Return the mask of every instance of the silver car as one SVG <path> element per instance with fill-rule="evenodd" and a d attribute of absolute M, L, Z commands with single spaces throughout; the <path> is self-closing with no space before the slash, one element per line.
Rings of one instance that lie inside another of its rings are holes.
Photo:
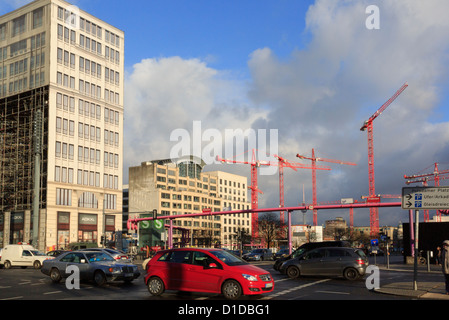
<path fill-rule="evenodd" d="M 354 248 L 336 247 L 327 247 L 323 248 L 320 248 L 309 251 L 297 257 L 284 262 L 280 267 L 279 271 L 282 273 L 287 275 L 291 278 L 297 278 L 300 276 L 313 275 L 337 277 L 343 277 L 348 280 L 355 280 L 365 275 L 367 266 L 369 265 L 368 259 L 362 250 Z"/>
<path fill-rule="evenodd" d="M 62 254 L 51 260 L 44 261 L 41 270 L 42 273 L 49 276 L 53 282 L 58 282 L 63 278 L 65 278 L 71 275 L 70 268 L 67 272 L 67 266 L 77 266 L 79 269 L 80 280 L 94 281 L 96 285 L 101 286 L 110 281 L 121 281 L 130 282 L 139 277 L 140 273 L 137 266 L 129 263 L 124 263 L 118 262 L 108 254 L 104 252 L 94 251 L 75 251 Z"/>

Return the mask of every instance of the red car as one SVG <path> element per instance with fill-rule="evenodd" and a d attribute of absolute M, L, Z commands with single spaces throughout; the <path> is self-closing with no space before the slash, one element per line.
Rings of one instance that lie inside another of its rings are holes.
<path fill-rule="evenodd" d="M 182 248 L 178 249 L 165 250 L 159 252 L 147 263 L 147 273 L 144 280 L 150 293 L 156 296 L 160 295 L 166 290 L 174 290 L 215 293 L 221 293 L 228 299 L 234 300 L 238 298 L 242 295 L 253 295 L 271 292 L 274 288 L 274 282 L 269 272 L 246 262 L 238 257 L 220 249 L 211 249 Z"/>

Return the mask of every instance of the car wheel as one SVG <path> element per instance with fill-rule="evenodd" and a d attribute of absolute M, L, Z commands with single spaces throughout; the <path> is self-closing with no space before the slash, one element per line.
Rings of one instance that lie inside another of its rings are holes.
<path fill-rule="evenodd" d="M 11 262 L 9 261 L 5 261 L 4 266 L 5 269 L 10 269 L 11 267 Z"/>
<path fill-rule="evenodd" d="M 344 274 L 343 275 L 345 279 L 353 281 L 353 280 L 357 280 L 359 278 L 359 274 L 357 270 L 353 268 L 348 268 L 344 270 Z"/>
<path fill-rule="evenodd" d="M 94 281 L 97 286 L 103 286 L 106 282 L 106 278 L 105 274 L 101 271 L 100 272 L 99 270 L 94 273 Z"/>
<path fill-rule="evenodd" d="M 289 266 L 287 269 L 286 273 L 291 279 L 295 279 L 299 277 L 300 273 L 299 268 L 295 266 Z"/>
<path fill-rule="evenodd" d="M 33 264 L 33 267 L 36 269 L 40 269 L 42 265 L 40 261 L 36 260 Z"/>
<path fill-rule="evenodd" d="M 163 281 L 158 277 L 153 277 L 151 278 L 150 278 L 147 284 L 147 286 L 149 293 L 155 296 L 159 296 L 165 291 L 165 287 Z"/>
<path fill-rule="evenodd" d="M 60 281 L 61 279 L 62 278 L 60 273 L 58 269 L 56 268 L 52 268 L 50 272 L 50 277 L 52 281 L 56 283 Z"/>
<path fill-rule="evenodd" d="M 222 288 L 222 292 L 226 299 L 231 300 L 235 300 L 239 298 L 242 294 L 242 289 L 240 285 L 237 281 L 233 280 L 228 280 L 223 284 Z"/>

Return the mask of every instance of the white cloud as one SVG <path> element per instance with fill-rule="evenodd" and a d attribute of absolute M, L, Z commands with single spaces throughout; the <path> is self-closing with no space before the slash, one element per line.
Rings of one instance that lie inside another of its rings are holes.
<path fill-rule="evenodd" d="M 297 153 L 310 155 L 313 147 L 319 157 L 355 162 L 357 167 L 331 164 L 332 172 L 318 172 L 318 201 L 332 201 L 348 197 L 358 198 L 368 193 L 367 146 L 366 132 L 360 132 L 361 125 L 407 80 L 409 87 L 374 123 L 374 137 L 376 192 L 384 194 L 399 194 L 404 184 L 403 175 L 418 171 L 449 156 L 449 131 L 447 119 L 436 125 L 428 120 L 439 106 L 449 74 L 448 54 L 449 22 L 445 16 L 449 9 L 449 2 L 444 0 L 358 1 L 317 0 L 309 9 L 306 18 L 306 31 L 310 36 L 310 41 L 304 49 L 293 51 L 288 59 L 279 59 L 272 48 L 259 48 L 250 53 L 248 62 L 251 78 L 244 82 L 229 72 L 210 68 L 203 60 L 175 57 L 143 60 L 135 66 L 126 83 L 125 119 L 125 169 L 146 160 L 169 157 L 170 147 L 169 135 L 176 128 L 191 130 L 194 119 L 202 121 L 203 129 L 214 128 L 222 131 L 227 128 L 279 129 L 279 154 L 291 161 L 309 163 L 295 158 Z M 311 170 L 294 171 L 287 168 L 284 172 L 286 205 L 296 205 L 302 201 L 302 184 L 306 189 L 306 201 L 311 201 Z M 259 177 L 259 187 L 264 193 L 260 198 L 259 207 L 277 207 L 279 200 L 278 175 Z M 380 8 L 380 30 L 368 30 L 365 26 L 365 8 L 373 3 Z M 403 209 L 380 210 L 380 224 L 395 224 L 399 220 L 407 220 Z M 217 168 L 231 171 L 249 176 L 250 166 L 229 166 Z M 339 214 L 347 218 L 347 212 L 328 212 L 319 212 L 319 224 Z M 356 212 L 355 223 L 369 224 L 368 212 Z"/>
<path fill-rule="evenodd" d="M 265 111 L 255 109 L 250 107 L 244 94 L 243 85 L 237 80 L 228 79 L 227 72 L 214 70 L 198 59 L 183 59 L 178 57 L 155 59 L 146 59 L 135 65 L 126 82 L 125 115 L 125 163 L 129 165 L 138 165 L 141 161 L 169 158 L 171 149 L 176 145 L 177 141 L 171 143 L 170 138 L 172 132 L 177 129 L 184 129 L 192 134 L 194 121 L 201 121 L 201 133 L 209 129 L 217 129 L 224 136 L 225 129 L 250 129 L 252 121 L 265 116 Z M 208 140 L 203 142 L 203 147 L 209 144 Z M 226 141 L 222 141 L 223 147 Z"/>

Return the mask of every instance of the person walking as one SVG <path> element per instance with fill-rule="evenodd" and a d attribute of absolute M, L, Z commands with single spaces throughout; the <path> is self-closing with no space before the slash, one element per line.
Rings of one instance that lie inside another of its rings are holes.
<path fill-rule="evenodd" d="M 436 265 L 440 265 L 441 263 L 440 264 L 441 258 L 441 247 L 439 246 L 437 247 L 436 260 Z"/>
<path fill-rule="evenodd" d="M 441 258 L 442 270 L 445 277 L 446 290 L 446 294 L 449 295 L 449 240 L 445 240 L 443 243 L 442 253 L 441 254 Z"/>

